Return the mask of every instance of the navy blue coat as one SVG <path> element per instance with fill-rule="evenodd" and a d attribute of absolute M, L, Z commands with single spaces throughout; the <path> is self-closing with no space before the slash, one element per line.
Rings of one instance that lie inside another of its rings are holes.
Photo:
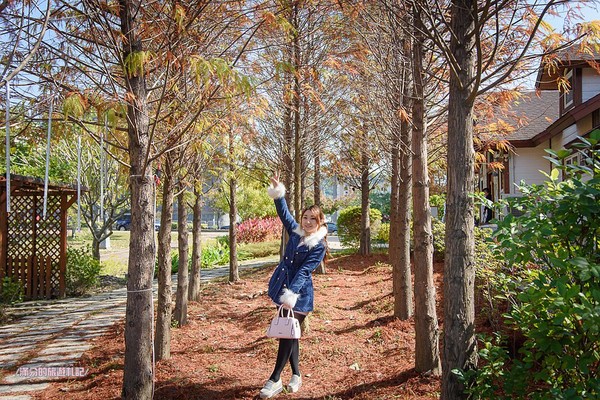
<path fill-rule="evenodd" d="M 284 197 L 274 200 L 277 212 L 289 236 L 283 259 L 276 268 L 269 282 L 268 295 L 276 304 L 281 305 L 280 298 L 285 287 L 299 295 L 294 310 L 307 313 L 313 310 L 314 292 L 312 278 L 312 272 L 319 266 L 325 255 L 326 249 L 324 241 L 316 239 L 321 230 L 304 240 L 315 246 L 310 247 L 305 244 L 298 246 L 302 238 L 302 230 L 289 211 Z M 315 239 L 319 241 L 315 245 Z"/>

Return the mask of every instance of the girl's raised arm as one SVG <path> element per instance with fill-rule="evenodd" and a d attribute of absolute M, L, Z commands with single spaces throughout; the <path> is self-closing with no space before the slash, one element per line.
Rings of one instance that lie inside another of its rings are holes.
<path fill-rule="evenodd" d="M 293 230 L 299 225 L 289 211 L 285 198 L 286 188 L 279 180 L 279 173 L 277 172 L 270 178 L 271 182 L 271 186 L 268 189 L 269 196 L 274 200 L 278 215 L 289 235 L 291 235 Z"/>

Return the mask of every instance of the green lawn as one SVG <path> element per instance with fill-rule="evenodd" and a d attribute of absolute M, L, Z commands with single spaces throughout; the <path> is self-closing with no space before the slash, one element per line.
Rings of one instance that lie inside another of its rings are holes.
<path fill-rule="evenodd" d="M 67 241 L 68 246 L 77 247 L 91 246 L 93 237 L 89 230 L 85 229 L 75 235 L 76 236 L 70 235 L 68 236 Z M 110 237 L 110 244 L 112 249 L 127 249 L 129 245 L 130 233 L 129 231 L 115 231 Z"/>
<path fill-rule="evenodd" d="M 130 231 L 114 231 L 110 238 L 110 249 L 100 249 L 102 267 L 101 274 L 122 277 L 126 274 L 128 261 L 128 249 L 130 237 Z M 279 240 L 269 242 L 246 244 L 238 244 L 238 254 L 239 260 L 252 260 L 265 258 L 279 253 Z M 89 246 L 91 247 L 92 241 L 92 235 L 87 229 L 74 236 L 68 236 L 68 246 L 78 248 Z M 204 251 L 216 251 L 213 249 L 217 244 L 216 238 L 203 238 L 203 247 Z M 171 232 L 171 238 L 172 250 L 176 249 L 178 237 L 178 232 Z M 192 236 L 190 232 L 189 242 L 191 251 L 191 242 Z"/>

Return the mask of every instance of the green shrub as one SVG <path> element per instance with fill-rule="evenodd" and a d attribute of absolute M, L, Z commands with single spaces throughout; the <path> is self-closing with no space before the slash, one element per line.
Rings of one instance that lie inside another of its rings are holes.
<path fill-rule="evenodd" d="M 265 241 L 267 242 L 242 244 L 238 247 L 239 251 L 238 258 L 241 260 L 260 258 L 279 254 L 281 244 L 280 240 Z"/>
<path fill-rule="evenodd" d="M 474 231 L 475 241 L 475 268 L 476 272 L 475 287 L 476 304 L 479 314 L 486 317 L 489 324 L 492 328 L 499 328 L 503 321 L 502 313 L 506 311 L 506 302 L 497 298 L 504 296 L 503 288 L 506 283 L 505 274 L 510 272 L 505 266 L 503 257 L 500 251 L 496 247 L 493 241 L 493 233 L 492 229 L 475 227 Z"/>
<path fill-rule="evenodd" d="M 436 218 L 432 218 L 432 229 L 434 253 L 434 260 L 440 262 L 444 260 L 445 252 L 445 223 Z M 477 262 L 480 264 L 485 264 L 490 255 L 488 239 L 491 235 L 491 231 L 484 232 L 483 230 L 476 227 L 475 230 L 475 238 L 476 254 L 476 258 L 480 257 Z M 412 239 L 412 232 L 411 237 Z"/>
<path fill-rule="evenodd" d="M 433 234 L 434 260 L 437 261 L 443 261 L 445 252 L 445 224 L 437 218 L 432 218 L 432 236 Z"/>
<path fill-rule="evenodd" d="M 480 265 L 485 265 L 493 260 L 497 262 L 491 252 L 490 247 L 489 240 L 491 236 L 491 230 L 485 230 L 475 227 L 476 257 Z M 432 218 L 432 230 L 434 253 L 434 260 L 440 262 L 444 260 L 445 248 L 445 224 L 437 218 Z M 376 241 L 382 243 L 389 243 L 389 234 L 390 224 L 386 223 L 382 223 L 379 228 Z M 411 251 L 414 251 L 413 238 L 413 222 L 411 219 L 410 226 L 410 241 Z"/>
<path fill-rule="evenodd" d="M 440 194 L 438 195 L 434 194 L 429 196 L 429 202 L 431 207 L 437 207 L 438 211 L 438 215 L 437 218 L 441 220 L 442 220 L 445 212 L 445 206 L 446 198 L 444 194 Z"/>
<path fill-rule="evenodd" d="M 389 243 L 390 228 L 390 224 L 388 223 L 382 223 L 378 232 L 376 239 L 377 242 L 384 243 Z"/>
<path fill-rule="evenodd" d="M 474 236 L 475 234 L 475 253 L 476 263 L 479 265 L 487 265 L 492 262 L 497 263 L 496 256 L 492 254 L 491 245 L 491 239 L 492 231 L 489 229 L 482 229 L 475 227 Z M 440 262 L 444 260 L 445 250 L 445 223 L 436 218 L 432 218 L 432 229 L 434 253 L 434 260 Z M 411 231 L 411 247 L 412 245 L 412 229 Z"/>
<path fill-rule="evenodd" d="M 68 296 L 80 296 L 85 294 L 97 284 L 101 269 L 100 261 L 93 258 L 90 246 L 82 248 L 67 248 L 67 255 L 66 278 L 66 291 Z"/>
<path fill-rule="evenodd" d="M 575 147 L 575 151 L 581 150 L 585 162 L 581 165 L 563 165 L 565 160 L 574 150 L 547 151 L 553 156 L 549 160 L 556 166 L 544 185 L 520 186 L 523 197 L 510 199 L 499 204 L 521 211 L 522 215 L 516 217 L 510 214 L 498 222 L 498 228 L 494 235 L 499 251 L 503 252 L 508 270 L 503 276 L 502 299 L 512 306 L 504 315 L 506 328 L 511 330 L 511 337 L 522 337 L 522 345 L 510 359 L 504 346 L 508 340 L 499 333 L 499 340 L 484 339 L 480 356 L 484 363 L 478 370 L 454 372 L 467 383 L 468 391 L 474 398 L 513 399 L 576 399 L 600 397 L 600 340 L 600 253 L 598 249 L 600 242 L 600 132 L 596 130 L 580 145 Z M 560 170 L 568 179 L 559 181 Z"/>
<path fill-rule="evenodd" d="M 340 211 L 337 222 L 338 228 L 338 235 L 342 244 L 346 246 L 357 247 L 360 241 L 361 221 L 362 211 L 360 206 L 353 206 Z M 379 210 L 371 208 L 369 211 L 369 215 L 371 224 L 371 239 L 373 240 L 377 237 L 381 223 L 381 213 Z"/>
<path fill-rule="evenodd" d="M 203 245 L 202 249 L 201 268 L 206 269 L 212 268 L 218 266 L 227 265 L 229 262 L 229 246 L 227 242 L 228 236 L 222 236 L 217 238 L 217 242 Z M 280 240 L 273 240 L 266 242 L 258 243 L 238 244 L 238 259 L 239 261 L 270 256 L 279 254 Z M 171 252 L 171 273 L 174 274 L 178 273 L 179 257 L 178 251 L 175 250 Z M 188 268 L 191 269 L 191 250 L 188 260 Z M 156 260 L 154 274 L 157 275 L 158 271 L 158 263 Z"/>
<path fill-rule="evenodd" d="M 225 265 L 229 263 L 229 247 L 227 244 L 223 245 L 218 241 L 214 244 L 206 244 L 202 246 L 201 267 L 206 269 L 221 265 Z M 171 274 L 175 274 L 178 273 L 179 259 L 178 260 L 179 254 L 177 250 L 171 251 Z M 158 259 L 155 262 L 155 268 L 154 275 L 157 276 L 158 272 Z M 188 269 L 191 269 L 191 248 L 190 250 L 190 257 L 188 257 Z"/>
<path fill-rule="evenodd" d="M 203 245 L 202 250 L 201 264 L 202 268 L 210 268 L 217 265 L 224 265 L 229 263 L 229 244 L 224 245 L 218 241 L 215 245 Z"/>
<path fill-rule="evenodd" d="M 229 235 L 224 235 L 216 237 L 216 242 L 221 245 L 224 246 L 229 246 Z"/>
<path fill-rule="evenodd" d="M 434 259 L 437 261 L 443 261 L 445 249 L 445 224 L 436 218 L 432 218 L 432 230 L 434 250 Z M 376 238 L 377 242 L 385 243 L 389 243 L 389 237 L 390 223 L 382 223 L 380 227 Z M 413 236 L 413 222 L 411 219 L 410 226 L 410 241 L 411 251 L 414 251 Z"/>
<path fill-rule="evenodd" d="M 0 294 L 0 304 L 9 305 L 17 303 L 23 301 L 24 291 L 23 285 L 17 280 L 11 277 L 4 277 L 1 283 Z"/>
<path fill-rule="evenodd" d="M 390 215 L 391 193 L 389 192 L 379 192 L 371 191 L 369 195 L 370 203 L 371 207 L 380 211 L 384 215 Z"/>
<path fill-rule="evenodd" d="M 177 250 L 173 250 L 172 252 L 171 250 L 171 274 L 176 274 L 178 271 L 178 266 L 179 262 L 178 257 L 179 255 Z M 158 274 L 158 256 L 155 260 L 155 265 L 154 276 L 156 277 Z M 191 260 L 189 257 L 188 261 L 188 265 L 191 265 Z"/>

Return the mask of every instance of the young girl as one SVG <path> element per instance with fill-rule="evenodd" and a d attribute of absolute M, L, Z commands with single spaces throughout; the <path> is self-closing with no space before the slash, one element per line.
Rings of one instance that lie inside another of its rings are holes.
<path fill-rule="evenodd" d="M 309 207 L 302 212 L 301 225 L 297 223 L 289 212 L 285 199 L 285 186 L 279 181 L 279 177 L 276 173 L 271 179 L 272 186 L 268 190 L 270 197 L 274 199 L 277 212 L 289 236 L 283 259 L 275 270 L 269 282 L 268 291 L 269 296 L 278 306 L 282 304 L 285 308 L 294 310 L 294 314 L 301 324 L 308 313 L 313 310 L 313 292 L 312 273 L 320 264 L 326 254 L 326 244 L 324 240 L 327 232 L 324 215 L 320 208 L 315 205 Z M 288 392 L 297 392 L 301 385 L 302 381 L 299 369 L 299 339 L 280 339 L 278 352 L 275 367 L 269 379 L 260 392 L 260 398 L 265 399 L 273 397 L 283 390 L 282 381 L 280 375 L 289 359 L 293 375 L 287 387 Z"/>

